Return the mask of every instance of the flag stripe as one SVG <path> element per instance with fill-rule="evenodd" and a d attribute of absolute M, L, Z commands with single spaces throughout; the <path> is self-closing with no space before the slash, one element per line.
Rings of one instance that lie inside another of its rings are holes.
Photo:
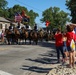
<path fill-rule="evenodd" d="M 17 16 L 15 14 L 15 20 L 16 22 L 20 22 L 22 20 L 22 16 L 21 15 Z"/>

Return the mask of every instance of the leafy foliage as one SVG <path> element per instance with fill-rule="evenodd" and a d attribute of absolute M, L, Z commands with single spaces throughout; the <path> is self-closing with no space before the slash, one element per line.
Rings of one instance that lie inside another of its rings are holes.
<path fill-rule="evenodd" d="M 35 21 L 35 18 L 39 16 L 37 12 L 36 14 L 33 10 L 28 11 L 28 9 L 22 6 L 18 5 L 15 5 L 11 8 L 6 9 L 6 11 L 4 9 L 3 13 L 5 13 L 1 16 L 3 16 L 8 19 L 12 21 L 14 21 L 15 15 L 17 12 L 21 14 L 22 10 L 24 10 L 26 15 L 30 17 L 30 22 L 29 23 L 31 26 L 34 25 Z M 6 15 L 4 14 L 6 13 Z"/>
<path fill-rule="evenodd" d="M 39 13 L 37 13 L 32 10 L 28 11 L 29 10 L 25 7 L 18 5 L 14 5 L 13 7 L 9 8 L 6 7 L 8 3 L 6 0 L 0 0 L 0 16 L 3 17 L 7 18 L 9 20 L 14 21 L 15 17 L 15 15 L 17 12 L 21 14 L 22 10 L 24 10 L 26 15 L 30 17 L 30 22 L 29 23 L 32 27 L 34 25 L 36 17 L 40 16 L 37 14 Z"/>
<path fill-rule="evenodd" d="M 76 23 L 76 0 L 66 0 L 66 2 L 67 10 L 68 8 L 71 12 L 70 16 L 73 18 L 71 19 L 72 23 Z"/>
<path fill-rule="evenodd" d="M 67 20 L 68 21 L 69 21 L 68 14 L 69 13 L 67 13 L 62 10 L 59 9 L 61 8 L 55 7 L 51 7 L 47 9 L 42 13 L 43 18 L 41 20 L 42 23 L 47 21 L 47 19 L 50 23 L 49 28 L 51 29 L 59 27 L 63 28 L 61 27 L 66 27 L 64 26 Z"/>
<path fill-rule="evenodd" d="M 19 5 L 15 5 L 13 8 L 9 8 L 8 11 L 9 15 L 8 18 L 11 18 L 9 19 L 14 20 L 15 13 L 17 13 L 17 12 L 21 14 L 21 13 L 24 9 L 26 15 L 30 17 L 30 23 L 29 23 L 31 26 L 34 25 L 35 21 L 35 19 L 38 15 L 38 13 L 36 13 L 32 10 L 28 11 L 28 9 Z"/>
<path fill-rule="evenodd" d="M 0 0 L 0 9 L 4 9 L 7 5 L 8 4 L 6 0 Z"/>
<path fill-rule="evenodd" d="M 4 10 L 7 11 L 5 9 L 7 5 L 8 4 L 6 0 L 0 0 L 0 16 L 4 16 Z"/>

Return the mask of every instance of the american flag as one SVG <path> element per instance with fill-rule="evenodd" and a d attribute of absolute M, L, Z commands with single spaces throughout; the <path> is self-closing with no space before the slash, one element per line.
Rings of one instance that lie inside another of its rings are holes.
<path fill-rule="evenodd" d="M 22 16 L 18 13 L 16 13 L 15 16 L 15 22 L 21 22 L 22 18 Z"/>

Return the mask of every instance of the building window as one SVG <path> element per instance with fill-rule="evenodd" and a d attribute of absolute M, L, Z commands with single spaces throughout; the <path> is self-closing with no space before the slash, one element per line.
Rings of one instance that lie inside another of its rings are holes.
<path fill-rule="evenodd" d="M 3 26 L 1 25 L 3 24 L 0 24 L 0 28 L 1 30 Z"/>

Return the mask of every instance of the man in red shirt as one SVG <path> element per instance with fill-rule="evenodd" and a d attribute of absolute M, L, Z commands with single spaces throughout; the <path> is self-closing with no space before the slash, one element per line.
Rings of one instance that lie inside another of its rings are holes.
<path fill-rule="evenodd" d="M 57 30 L 55 34 L 55 44 L 57 53 L 57 57 L 58 61 L 57 63 L 60 63 L 60 51 L 61 53 L 63 58 L 63 62 L 64 62 L 65 54 L 64 56 L 63 47 L 63 43 L 61 31 L 62 30 L 58 29 Z"/>

